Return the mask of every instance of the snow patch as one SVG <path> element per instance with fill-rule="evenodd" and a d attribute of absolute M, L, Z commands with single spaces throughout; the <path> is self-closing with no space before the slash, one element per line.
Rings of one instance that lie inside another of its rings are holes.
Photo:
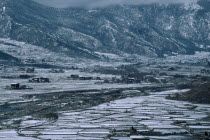
<path fill-rule="evenodd" d="M 192 3 L 188 5 L 185 5 L 184 9 L 185 8 L 186 10 L 190 10 L 188 9 L 193 10 L 198 10 L 202 9 L 202 7 L 196 3 Z"/>
<path fill-rule="evenodd" d="M 91 9 L 91 10 L 88 11 L 89 13 L 96 12 L 98 11 L 96 10 Z"/>
<path fill-rule="evenodd" d="M 166 27 L 165 30 L 171 30 L 172 28 L 171 24 L 170 26 Z"/>
<path fill-rule="evenodd" d="M 3 12 L 7 11 L 6 10 L 6 7 L 3 7 Z"/>
<path fill-rule="evenodd" d="M 0 38 L 0 45 L 1 43 L 0 51 L 4 52 L 18 58 L 19 59 L 23 62 L 26 63 L 42 63 L 43 61 L 43 60 L 49 64 L 54 64 L 61 61 L 64 62 L 69 62 L 74 59 L 71 58 L 66 56 L 64 52 L 66 51 L 65 49 L 61 49 L 61 51 L 56 53 L 42 47 L 38 46 L 31 45 L 24 42 L 21 42 L 13 40 Z"/>

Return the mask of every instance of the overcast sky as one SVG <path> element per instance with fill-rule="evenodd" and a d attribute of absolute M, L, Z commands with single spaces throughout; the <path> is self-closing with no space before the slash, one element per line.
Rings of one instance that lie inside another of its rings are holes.
<path fill-rule="evenodd" d="M 172 3 L 182 3 L 189 4 L 189 3 L 197 1 L 198 0 L 33 0 L 40 3 L 46 5 L 59 8 L 74 7 L 85 7 L 90 8 L 103 7 L 111 5 L 122 4 L 136 5 L 141 4 L 158 3 L 167 3 L 165 4 Z"/>

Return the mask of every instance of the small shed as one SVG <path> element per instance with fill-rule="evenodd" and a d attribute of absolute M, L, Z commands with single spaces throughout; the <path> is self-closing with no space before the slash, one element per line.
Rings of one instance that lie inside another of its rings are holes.
<path fill-rule="evenodd" d="M 20 89 L 20 84 L 18 83 L 13 83 L 10 85 L 11 89 Z"/>

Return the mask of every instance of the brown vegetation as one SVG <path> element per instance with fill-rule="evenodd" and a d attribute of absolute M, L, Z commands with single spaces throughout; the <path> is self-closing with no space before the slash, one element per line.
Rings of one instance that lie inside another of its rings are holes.
<path fill-rule="evenodd" d="M 194 102 L 199 103 L 203 103 L 210 104 L 210 82 L 206 83 L 205 83 L 201 85 L 199 85 L 196 87 L 187 92 L 181 94 L 179 93 L 173 94 L 175 95 L 170 95 L 166 97 L 167 99 L 180 100 Z"/>

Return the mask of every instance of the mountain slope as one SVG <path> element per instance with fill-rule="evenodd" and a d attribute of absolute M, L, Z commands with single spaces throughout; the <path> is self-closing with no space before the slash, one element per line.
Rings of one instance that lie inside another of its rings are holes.
<path fill-rule="evenodd" d="M 0 60 L 7 60 L 19 62 L 17 61 L 20 61 L 16 58 L 6 53 L 0 51 Z"/>
<path fill-rule="evenodd" d="M 0 37 L 5 38 L 10 38 L 14 40 L 22 41 L 49 49 L 56 52 L 64 52 L 68 55 L 74 57 L 99 58 L 97 51 L 98 52 L 114 53 L 120 55 L 125 53 L 152 56 L 163 56 L 165 53 L 170 55 L 175 53 L 186 54 L 191 54 L 198 50 L 203 50 L 208 51 L 210 47 L 210 17 L 209 4 L 208 0 L 200 0 L 197 4 L 193 4 L 187 8 L 181 4 L 165 5 L 157 4 L 130 6 L 121 5 L 95 9 L 91 10 L 87 9 L 73 8 L 61 9 L 51 8 L 41 5 L 30 0 L 20 0 L 16 1 L 12 0 L 2 0 L 0 7 L 1 11 L 0 12 L 0 31 L 1 29 Z"/>

